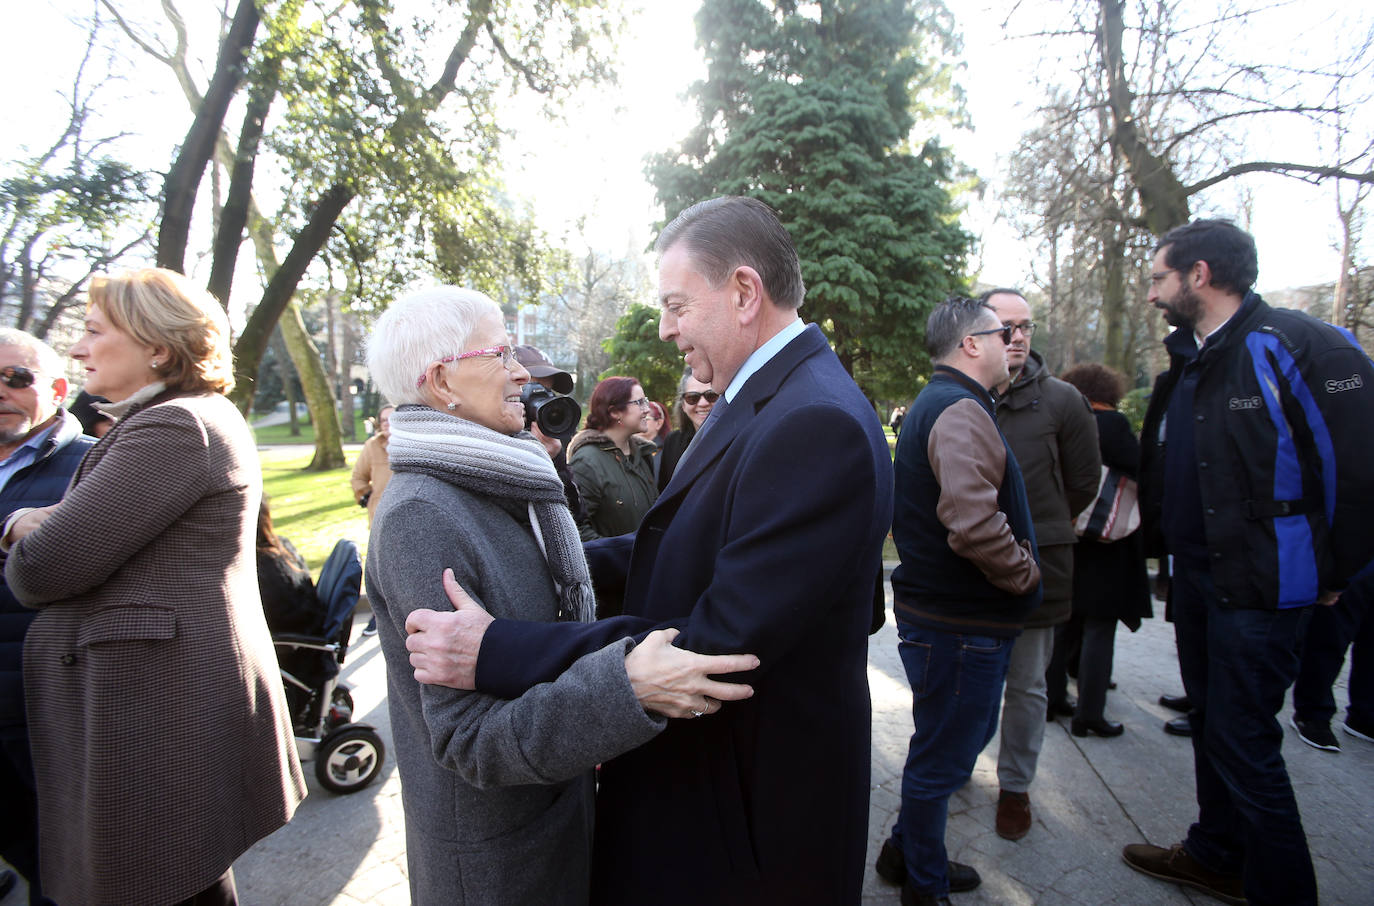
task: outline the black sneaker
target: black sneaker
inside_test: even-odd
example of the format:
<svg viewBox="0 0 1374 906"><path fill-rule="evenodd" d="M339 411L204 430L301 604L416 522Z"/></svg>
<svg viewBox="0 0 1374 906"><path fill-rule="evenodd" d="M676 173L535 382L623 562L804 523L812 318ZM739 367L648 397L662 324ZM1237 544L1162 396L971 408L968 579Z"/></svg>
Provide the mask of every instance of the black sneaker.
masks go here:
<svg viewBox="0 0 1374 906"><path fill-rule="evenodd" d="M884 842L875 864L875 870L880 878L890 883L904 885L904 894L909 890L905 885L907 874L904 855L890 839ZM973 867L950 860L947 864L947 873L950 893L968 892L981 885L981 876Z"/></svg>
<svg viewBox="0 0 1374 906"><path fill-rule="evenodd" d="M1340 752L1340 743L1330 729L1329 722L1309 721L1303 721L1294 716L1290 718L1291 725L1295 728L1301 740L1308 745L1321 750Z"/></svg>
<svg viewBox="0 0 1374 906"><path fill-rule="evenodd" d="M949 882L949 889L951 893L957 893L970 891L978 887L982 881L978 872L973 867L950 860L947 864L947 874Z"/></svg>
<svg viewBox="0 0 1374 906"><path fill-rule="evenodd" d="M1342 728L1347 734L1366 741L1374 742L1374 725L1368 724L1349 716L1342 724Z"/></svg>

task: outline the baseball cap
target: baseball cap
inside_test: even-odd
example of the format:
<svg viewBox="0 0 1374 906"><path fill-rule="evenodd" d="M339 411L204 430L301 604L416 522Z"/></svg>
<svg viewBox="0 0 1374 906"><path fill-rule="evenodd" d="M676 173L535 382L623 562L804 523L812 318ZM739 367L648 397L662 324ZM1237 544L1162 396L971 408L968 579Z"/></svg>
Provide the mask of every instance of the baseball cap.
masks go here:
<svg viewBox="0 0 1374 906"><path fill-rule="evenodd" d="M572 392L575 380L571 374L552 365L545 354L534 345L518 345L513 348L516 359L535 378L553 378L553 391L566 395Z"/></svg>

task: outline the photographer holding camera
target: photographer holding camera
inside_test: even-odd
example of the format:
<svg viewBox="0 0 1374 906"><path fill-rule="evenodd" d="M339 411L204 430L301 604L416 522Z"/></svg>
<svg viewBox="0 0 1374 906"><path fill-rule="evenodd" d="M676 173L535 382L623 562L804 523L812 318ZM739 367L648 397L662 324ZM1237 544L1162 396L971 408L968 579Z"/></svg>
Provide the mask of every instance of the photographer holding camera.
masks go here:
<svg viewBox="0 0 1374 906"><path fill-rule="evenodd" d="M565 443L576 431L582 412L576 402L567 396L573 391L574 381L572 375L554 366L537 346L519 345L514 347L515 358L531 375L532 381L523 386L521 396L525 406L527 428L545 447L563 484L569 508L584 540L595 536L588 527L579 491L566 459Z"/></svg>

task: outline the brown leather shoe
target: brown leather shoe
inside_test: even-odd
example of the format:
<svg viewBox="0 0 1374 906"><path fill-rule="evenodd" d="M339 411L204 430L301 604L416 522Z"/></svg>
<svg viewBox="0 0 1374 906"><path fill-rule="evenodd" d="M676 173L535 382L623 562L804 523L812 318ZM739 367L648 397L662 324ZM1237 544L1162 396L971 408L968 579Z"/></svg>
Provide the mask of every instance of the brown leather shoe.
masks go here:
<svg viewBox="0 0 1374 906"><path fill-rule="evenodd" d="M1148 844L1130 844L1123 849L1123 860L1133 869L1157 878L1192 887L1234 906L1246 906L1247 901L1244 895L1242 880L1239 875L1227 875L1211 871L1196 861L1178 844L1166 849Z"/></svg>
<svg viewBox="0 0 1374 906"><path fill-rule="evenodd" d="M996 816L995 828L998 835L1009 840L1018 840L1024 837L1031 828L1032 818L1028 794L1004 790L1000 790Z"/></svg>

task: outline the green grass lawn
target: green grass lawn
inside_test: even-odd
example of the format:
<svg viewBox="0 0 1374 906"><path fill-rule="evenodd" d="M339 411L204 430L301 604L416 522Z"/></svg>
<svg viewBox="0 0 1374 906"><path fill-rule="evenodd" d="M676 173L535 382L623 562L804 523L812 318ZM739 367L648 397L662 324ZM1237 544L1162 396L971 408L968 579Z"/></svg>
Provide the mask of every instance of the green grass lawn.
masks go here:
<svg viewBox="0 0 1374 906"><path fill-rule="evenodd" d="M301 416L299 424L301 433L294 436L289 433L289 425L284 423L267 427L253 429L256 441L261 445L294 444L315 444L314 425L306 421L304 405L300 409ZM355 439L360 443L368 437L364 426L362 413L355 412ZM355 442L345 438L345 443Z"/></svg>
<svg viewBox="0 0 1374 906"><path fill-rule="evenodd" d="M368 536L366 511L354 502L349 482L352 463L357 453L350 454L348 468L321 472L302 471L311 459L311 453L293 455L267 449L259 453L264 482L264 493L269 499L274 526L279 535L290 540L306 559L312 571L316 574L336 542L345 537L357 542L365 558Z"/></svg>

